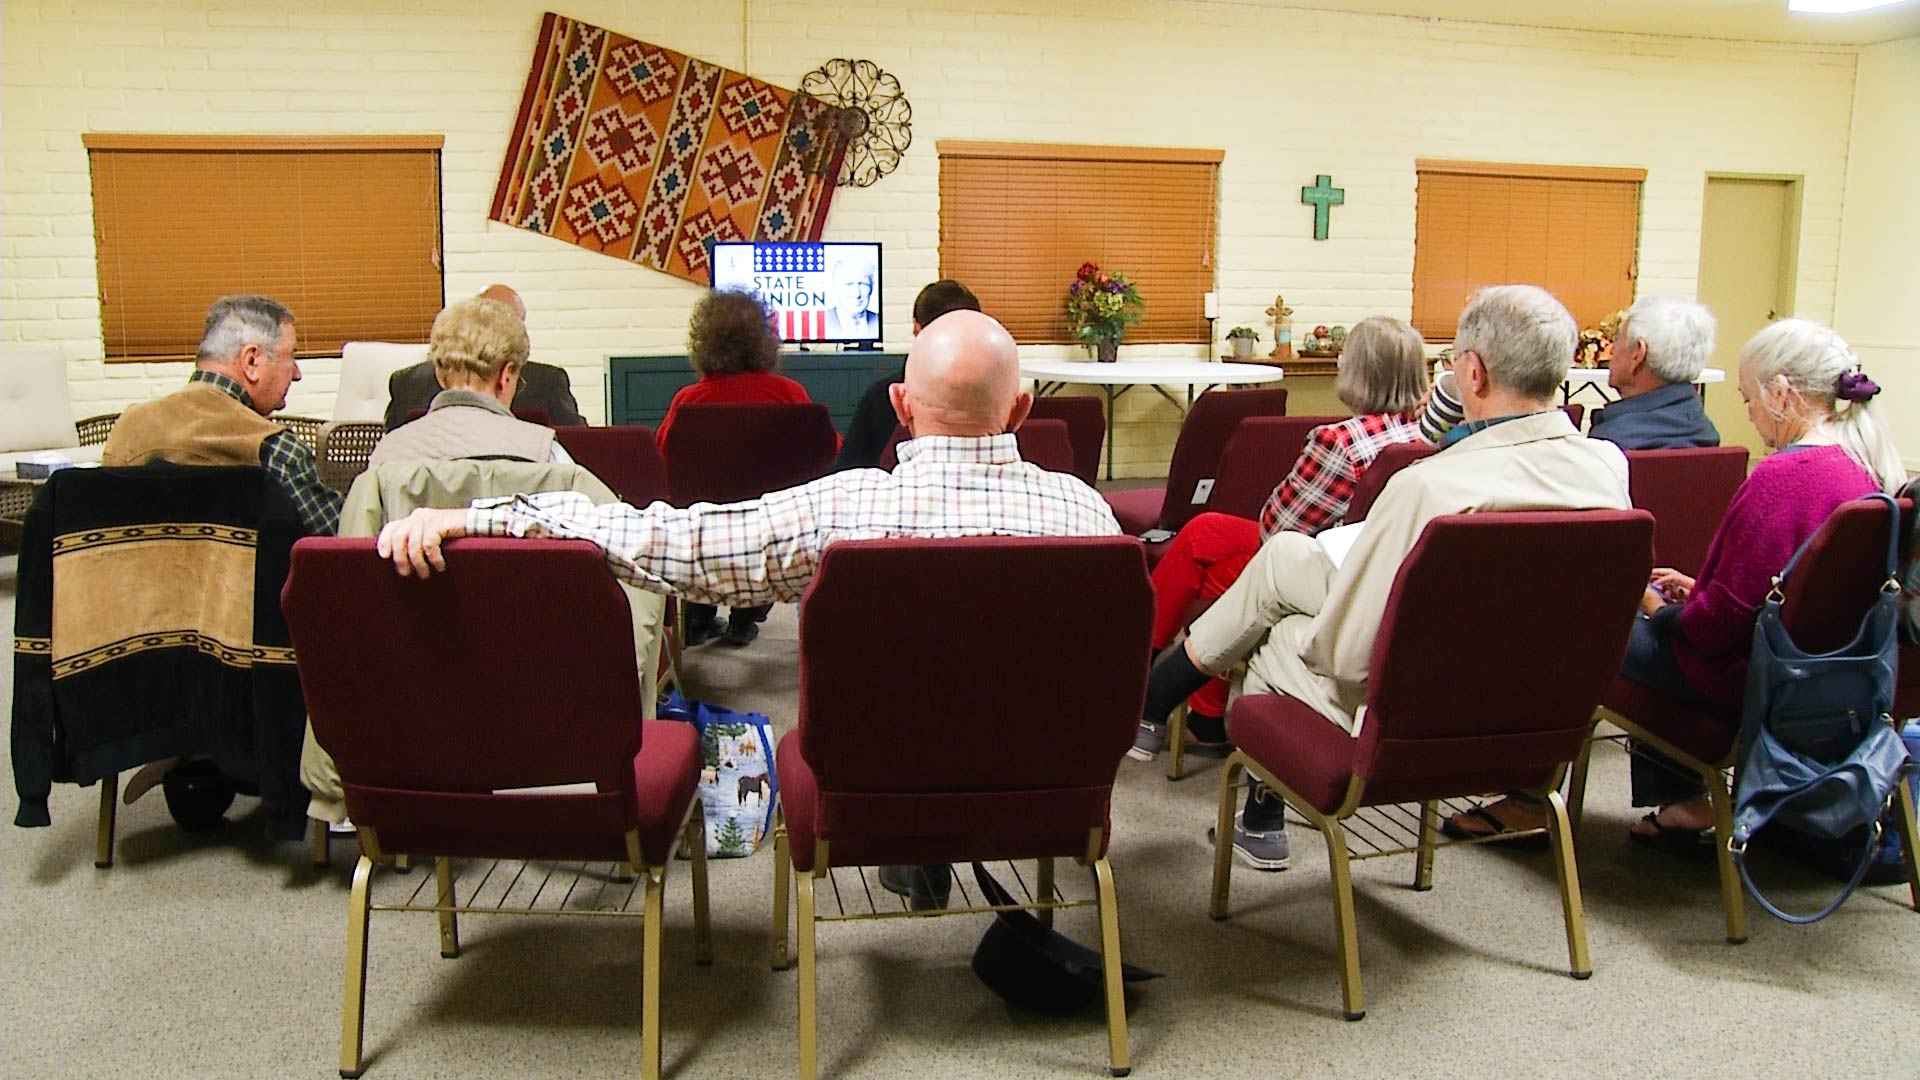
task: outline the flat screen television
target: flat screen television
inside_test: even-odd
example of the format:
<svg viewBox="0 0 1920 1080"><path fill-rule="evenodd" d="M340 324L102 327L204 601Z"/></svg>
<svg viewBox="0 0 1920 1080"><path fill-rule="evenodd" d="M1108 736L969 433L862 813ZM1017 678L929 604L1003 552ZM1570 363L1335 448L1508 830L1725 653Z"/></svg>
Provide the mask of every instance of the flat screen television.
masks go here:
<svg viewBox="0 0 1920 1080"><path fill-rule="evenodd" d="M712 288L751 292L760 299L783 343L839 343L873 347L882 340L883 320L880 299L882 245L877 242L831 242L797 243L715 241L710 254Z"/></svg>

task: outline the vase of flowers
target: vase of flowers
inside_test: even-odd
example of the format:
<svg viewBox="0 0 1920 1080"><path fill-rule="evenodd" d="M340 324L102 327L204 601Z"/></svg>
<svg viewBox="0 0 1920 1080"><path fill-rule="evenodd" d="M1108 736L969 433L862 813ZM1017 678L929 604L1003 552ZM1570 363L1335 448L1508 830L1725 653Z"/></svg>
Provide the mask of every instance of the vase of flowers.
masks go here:
<svg viewBox="0 0 1920 1080"><path fill-rule="evenodd" d="M1070 285L1066 303L1068 321L1075 339L1095 353L1100 362L1114 362L1117 358L1117 350L1128 326L1140 321L1144 314L1145 302L1124 273L1104 271L1094 262L1084 262Z"/></svg>

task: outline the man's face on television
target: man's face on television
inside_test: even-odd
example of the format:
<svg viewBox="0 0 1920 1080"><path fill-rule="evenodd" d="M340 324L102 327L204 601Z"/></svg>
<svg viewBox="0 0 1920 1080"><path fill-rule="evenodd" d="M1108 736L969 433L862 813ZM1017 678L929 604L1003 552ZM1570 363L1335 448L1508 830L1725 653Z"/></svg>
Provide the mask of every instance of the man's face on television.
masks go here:
<svg viewBox="0 0 1920 1080"><path fill-rule="evenodd" d="M856 260L843 260L835 266L833 277L837 309L851 313L864 311L869 307L873 291L873 268Z"/></svg>

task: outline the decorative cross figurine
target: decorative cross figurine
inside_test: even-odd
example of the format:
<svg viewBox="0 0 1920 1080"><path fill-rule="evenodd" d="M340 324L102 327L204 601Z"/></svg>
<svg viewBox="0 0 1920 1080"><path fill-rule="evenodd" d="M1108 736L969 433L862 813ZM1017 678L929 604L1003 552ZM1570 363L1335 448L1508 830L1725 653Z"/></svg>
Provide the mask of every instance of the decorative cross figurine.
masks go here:
<svg viewBox="0 0 1920 1080"><path fill-rule="evenodd" d="M1314 185L1302 187L1301 202L1314 206L1314 240L1325 240L1329 238L1330 207L1344 204L1344 189L1331 187L1330 175L1318 174Z"/></svg>
<svg viewBox="0 0 1920 1080"><path fill-rule="evenodd" d="M1262 312L1273 319L1273 325L1275 345L1270 357L1282 359L1290 359L1290 322L1288 317L1293 313L1293 309L1284 305L1283 295L1276 295L1274 305Z"/></svg>

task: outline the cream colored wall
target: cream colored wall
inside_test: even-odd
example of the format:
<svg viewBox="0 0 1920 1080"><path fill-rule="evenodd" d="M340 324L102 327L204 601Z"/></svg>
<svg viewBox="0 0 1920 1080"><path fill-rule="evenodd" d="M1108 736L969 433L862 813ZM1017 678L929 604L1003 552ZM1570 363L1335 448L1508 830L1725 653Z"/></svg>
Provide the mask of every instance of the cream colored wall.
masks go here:
<svg viewBox="0 0 1920 1080"><path fill-rule="evenodd" d="M1856 90L1834 319L1836 327L1859 351L1865 369L1884 389L1875 404L1895 433L1908 468L1920 472L1920 208L1915 198L1920 181L1920 37L1868 47L1861 53Z"/></svg>
<svg viewBox="0 0 1920 1080"><path fill-rule="evenodd" d="M827 236L887 243L886 325L904 329L913 292L938 271L937 139L1039 140L1221 147L1220 329L1253 322L1280 291L1307 325L1410 312L1416 156L1646 167L1640 288L1691 294L1697 270L1700 205L1707 171L1804 174L1807 195L1800 237L1799 312L1832 317L1855 51L1520 29L1180 0L1111 0L1096 11L1044 1L746 0L744 7L581 0L566 13L789 85L830 56L868 57L899 76L914 107L915 140L902 169L872 188L839 192ZM102 364L83 132L443 132L447 289L452 296L508 280L527 297L536 356L571 368L587 416L600 418L605 355L679 347L696 286L484 220L544 2L123 3L10 0L0 12L0 197L0 341L55 342L71 357L78 411L114 409L174 384L179 367ZM1132 394L1121 404L1120 472L1146 476L1163 470L1179 415L1154 395ZM1297 188L1328 172L1348 200L1333 212L1331 241L1316 242ZM314 361L291 407L324 414L330 407L336 362ZM1331 395L1301 382L1293 412L1325 411Z"/></svg>

